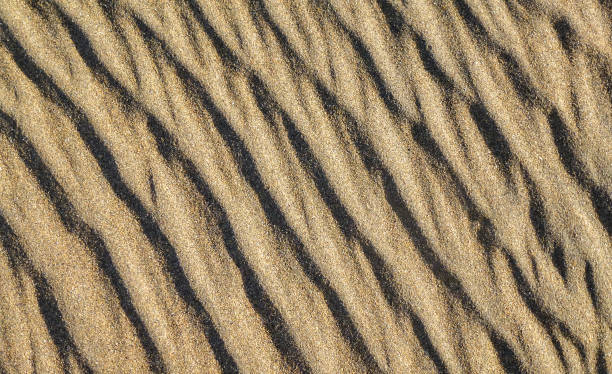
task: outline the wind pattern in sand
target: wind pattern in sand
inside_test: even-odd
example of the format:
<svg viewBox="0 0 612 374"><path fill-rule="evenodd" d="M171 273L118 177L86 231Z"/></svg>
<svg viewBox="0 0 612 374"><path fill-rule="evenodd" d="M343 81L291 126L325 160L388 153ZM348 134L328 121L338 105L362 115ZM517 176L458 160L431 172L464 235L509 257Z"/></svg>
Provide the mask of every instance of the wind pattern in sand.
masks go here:
<svg viewBox="0 0 612 374"><path fill-rule="evenodd" d="M603 0L243 0L55 0L1 0L0 9L0 373L428 373L612 373L612 2Z"/></svg>

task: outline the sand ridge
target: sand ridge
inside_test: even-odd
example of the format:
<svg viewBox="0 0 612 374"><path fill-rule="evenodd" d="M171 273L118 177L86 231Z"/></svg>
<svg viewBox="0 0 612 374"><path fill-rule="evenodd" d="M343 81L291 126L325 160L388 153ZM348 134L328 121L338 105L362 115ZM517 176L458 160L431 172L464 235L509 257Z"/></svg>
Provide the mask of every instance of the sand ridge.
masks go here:
<svg viewBox="0 0 612 374"><path fill-rule="evenodd" d="M612 372L612 8L606 1L502 0L328 0L167 0L4 0L0 5L0 372L345 373L597 373Z"/></svg>

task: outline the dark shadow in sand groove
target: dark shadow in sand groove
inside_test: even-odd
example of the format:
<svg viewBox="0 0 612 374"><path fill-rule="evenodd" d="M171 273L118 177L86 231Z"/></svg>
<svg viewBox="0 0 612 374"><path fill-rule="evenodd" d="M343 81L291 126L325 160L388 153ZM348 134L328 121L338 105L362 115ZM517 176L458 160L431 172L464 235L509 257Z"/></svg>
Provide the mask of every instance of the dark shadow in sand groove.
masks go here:
<svg viewBox="0 0 612 374"><path fill-rule="evenodd" d="M449 163L437 143L431 135L427 127L424 123L415 123L410 127L411 134L414 140L430 158L436 167L450 172L452 171Z"/></svg>
<svg viewBox="0 0 612 374"><path fill-rule="evenodd" d="M498 43L489 36L486 29L478 18L474 14L465 0L453 0L456 8L463 19L467 27L476 37L479 43L493 52L497 54L507 75L510 79L513 85L515 90L523 102L530 104L537 100L536 94L515 58L510 54Z"/></svg>
<svg viewBox="0 0 612 374"><path fill-rule="evenodd" d="M40 157L35 149L17 126L13 119L0 111L0 133L4 134L11 139L24 163L37 180L39 185L53 205L66 229L81 239L84 243L95 255L98 265L109 280L119 300L121 307L136 331L141 344L145 350L150 368L155 372L166 372L157 348L149 335L143 322L134 307L128 291L113 262L104 242L97 232L89 226L79 217L64 191Z"/></svg>
<svg viewBox="0 0 612 374"><path fill-rule="evenodd" d="M22 268L32 279L34 283L36 296L39 309L51 338L58 351L59 356L65 373L70 373L69 354L73 354L81 370L86 373L92 373L91 368L87 364L75 344L72 337L69 333L51 289L43 275L36 271L20 244L16 235L4 217L0 213L0 239L8 254L13 271Z"/></svg>
<svg viewBox="0 0 612 374"><path fill-rule="evenodd" d="M448 371L442 360L439 355L432 343L428 335L422 322L417 315L410 311L409 315L412 323L413 330L420 344L423 349L431 359L436 367L438 372L446 374Z"/></svg>
<svg viewBox="0 0 612 374"><path fill-rule="evenodd" d="M16 235L2 214L0 211L0 241L7 255L11 269L17 275L17 270L23 267L30 276L30 272L34 271L33 266L22 247Z"/></svg>
<svg viewBox="0 0 612 374"><path fill-rule="evenodd" d="M361 60L365 65L366 70L372 78L378 91L379 95L383 100L386 107L393 116L400 117L402 113L397 101L393 95L388 89L376 66L376 65L370 53L357 36L351 31L342 25L342 28L348 35L352 45L355 50L361 58Z"/></svg>
<svg viewBox="0 0 612 374"><path fill-rule="evenodd" d="M390 30L395 37L398 37L406 25L406 23L401 14L386 0L377 0L377 3L383 14L385 18Z"/></svg>
<svg viewBox="0 0 612 374"><path fill-rule="evenodd" d="M208 185L201 177L196 167L179 149L174 146L176 142L160 122L151 117L148 122L150 131L154 134L160 152L167 161L178 161L188 177L202 196L219 221L219 227L223 237L225 247L232 260L240 272L246 295L249 301L262 320L275 346L289 363L302 372L307 373L312 372L295 344L281 315L260 283L256 274L249 264L241 251L230 222L224 209L214 196Z"/></svg>
<svg viewBox="0 0 612 374"><path fill-rule="evenodd" d="M75 123L81 137L96 160L112 189L134 214L148 239L164 257L167 271L171 274L176 289L185 302L198 313L216 357L225 372L238 372L236 364L227 351L208 314L196 296L180 266L176 251L138 198L123 181L113 156L83 113L31 59L11 34L9 29L0 20L0 29L17 64L45 95L61 105ZM305 273L322 293L344 337L372 370L379 370L344 305L307 252L263 182L252 157L239 136L214 104L207 92L143 23L137 20L138 26L147 37L156 39L177 68L179 75L210 113L215 126L230 149L240 172L256 194L268 220L277 229L276 234L286 239ZM283 317L268 296L236 241L234 231L223 207L216 199L190 159L179 151L170 135L152 115L148 114L148 127L155 137L159 151L166 160L177 160L218 217L223 239L231 258L240 271L249 301L260 316L275 345L287 361L303 372L311 371L290 335ZM99 234L80 219L65 193L11 117L0 112L0 131L16 142L16 149L59 214L64 225L91 249L119 297L121 306L135 328L152 366L163 372L163 363L151 363L151 357L159 355L134 308L129 295ZM280 112L291 143L302 165L313 177L317 189L346 237L358 241L372 267L388 303L395 309L408 314L420 343L440 372L448 371L426 332L422 322L400 299L390 272L372 244L358 232L355 222L345 209L307 143L288 115L273 103L274 109ZM366 139L358 134L356 121L349 121L349 132L368 171L382 176L386 198L435 276L471 310L476 310L457 278L445 268L404 201L395 182ZM612 201L609 194L586 175L584 167L574 152L569 132L554 109L548 119L563 164L569 174L588 192L598 217L608 234L612 236ZM69 355L73 353L84 371L91 372L74 345L46 280L29 268L35 283L38 302L48 328L67 371ZM413 138L426 152L434 166L449 171L472 217L483 223L476 236L486 250L497 245L494 228L490 221L479 213L425 125L418 124L411 127ZM464 0L453 0L460 14L479 40L498 54L519 96L529 104L537 97L516 61L491 40L482 24ZM128 93L99 60L81 29L56 7L80 55L88 66L105 85L116 92L125 106L138 105ZM486 143L510 184L509 167L514 157L506 140L483 104L475 103L470 106L470 113ZM566 365L559 343L549 329L558 322L560 329L577 348L584 362L586 350L565 325L546 314L538 304L516 262L508 252L504 250L522 299L547 330L562 361ZM530 218L542 245L550 250L553 263L565 281L567 271L563 249L550 237L539 197L530 189ZM360 39L334 15L364 64L387 108L396 116L400 116L400 107L384 82L371 55ZM205 18L195 0L186 0L225 63L234 69L246 69ZM452 82L441 69L421 36L414 35L424 67L447 91L453 88ZM279 27L273 22L261 0L254 0L252 4L271 28L292 63L297 63L297 71L306 70ZM490 337L505 370L516 373L524 372L514 352L502 338L490 329ZM392 32L396 37L406 26L402 16L385 0L377 0ZM251 84L261 110L268 121L271 100L261 81L253 74ZM574 34L564 18L553 24L566 51L574 49ZM309 77L314 83L328 113L340 107L316 77ZM585 279L595 309L597 300L592 263L586 262ZM4 242L15 235L0 214L0 237ZM601 347L595 364L598 372L605 372L605 358ZM111 1L100 1L107 15L112 18ZM15 248L17 239L10 239L4 246ZM12 264L18 263L17 258L26 254L12 255Z"/></svg>
<svg viewBox="0 0 612 374"><path fill-rule="evenodd" d="M490 332L489 336L492 343L496 351L503 368L506 373L517 374L526 374L526 371L522 367L518 359L515 354L505 340L498 335L494 332Z"/></svg>
<svg viewBox="0 0 612 374"><path fill-rule="evenodd" d="M363 338L355 326L347 310L334 289L329 286L327 281L320 271L319 267L309 256L303 244L294 231L286 221L284 215L262 182L259 173L256 169L254 161L238 137L230 127L223 131L231 137L233 153L239 155L236 159L239 164L243 163L241 170L245 178L256 192L269 220L287 236L298 261L309 278L322 293L332 314L344 337L364 361L371 371L380 371L365 344ZM269 113L266 103L271 100L262 83L253 77L251 81L251 89L256 97L259 108L263 113ZM294 125L286 115L282 113L283 123L293 128L293 135L297 132Z"/></svg>
<svg viewBox="0 0 612 374"><path fill-rule="evenodd" d="M112 0L97 0L98 4L108 20L112 22L115 18L115 14L117 7L118 3Z"/></svg>
<svg viewBox="0 0 612 374"><path fill-rule="evenodd" d="M89 149L93 153L102 169L103 173L118 197L127 205L138 220L145 235L150 242L160 253L164 257L166 270L171 276L175 289L188 306L195 311L203 328L215 356L224 372L232 373L237 370L236 363L226 349L225 345L211 319L208 313L198 299L181 266L175 249L161 230L158 224L133 193L121 179L117 166L110 152L98 137L88 122L82 120L81 124L80 133Z"/></svg>
<svg viewBox="0 0 612 374"><path fill-rule="evenodd" d="M268 25L274 34L279 44L281 49L295 74L299 74L306 71L305 65L296 52L291 46L291 44L281 30L279 26L275 23L265 7L262 0L252 0L252 7L258 14ZM261 21L256 17L254 17L254 21L258 23L258 27L262 28Z"/></svg>
<svg viewBox="0 0 612 374"><path fill-rule="evenodd" d="M382 177L387 201L398 216L414 242L417 248L434 273L451 291L455 293L464 304L473 308L473 304L465 292L461 289L460 282L449 272L445 269L428 243L404 202L393 179L366 137L361 133L358 123L350 114L339 105L335 99L320 83L316 87L328 114L338 110L346 119L349 133L362 161L370 173L374 174L379 173ZM397 312L405 309L404 303L399 301L399 297L393 285L394 283L386 266L380 267L384 262L373 249L372 244L364 240L357 231L355 223L348 214L327 182L325 175L310 151L308 146L291 121L285 123L289 134L296 134L292 141L296 141L295 148L302 161L311 171L317 187L341 226L343 222L351 223L346 229L345 235L359 238L365 253L373 268L383 270L383 274L375 273L387 300ZM475 210L467 194L434 140L430 136L423 124L415 130L423 148L430 154L440 167L444 167L449 171L460 188L465 203L471 206L471 210Z"/></svg>
<svg viewBox="0 0 612 374"><path fill-rule="evenodd" d="M133 106L134 101L129 93L120 82L118 82L99 59L97 55L93 49L89 40L79 26L75 23L57 7L63 23L67 30L79 54L83 60L105 87L116 93L121 104L126 108Z"/></svg>
<svg viewBox="0 0 612 374"><path fill-rule="evenodd" d="M49 76L43 71L37 67L35 63L15 38L5 23L0 21L0 36L3 36L2 41L3 43L11 54L15 62L23 73L34 83L44 96L57 103L59 100L54 84Z"/></svg>
<svg viewBox="0 0 612 374"><path fill-rule="evenodd" d="M456 186L456 192L464 209L467 213L470 220L479 222L479 228L477 232L477 238L482 246L488 251L496 242L494 227L489 218L482 214L468 193L464 184L458 176L448 160L431 134L426 124L421 122L412 124L411 130L411 134L414 140L426 154L433 166L441 171L443 175L448 175L451 179L452 183ZM417 106L420 111L420 105L417 100Z"/></svg>
<svg viewBox="0 0 612 374"><path fill-rule="evenodd" d="M328 285L329 281L321 274L320 270L316 264L308 255L303 245L291 228L289 228L288 233L291 241L296 247L294 252L300 264L309 278L317 287L321 291L332 314L343 336L352 348L360 357L368 368L369 372L375 373L382 372L375 360L369 351L361 334L354 324L348 311L334 289Z"/></svg>
<svg viewBox="0 0 612 374"><path fill-rule="evenodd" d="M516 262L509 252L504 251L508 260L519 294L530 311L538 320L542 325L546 332L546 336L551 340L558 356L564 365L565 365L564 357L562 349L558 341L554 336L552 330L552 326L558 323L556 319L542 308L539 304L535 296L529 286ZM544 335L540 338L544 339Z"/></svg>
<svg viewBox="0 0 612 374"><path fill-rule="evenodd" d="M598 351L596 365L596 369L598 374L604 374L609 373L607 370L606 366L606 362L603 348L601 346Z"/></svg>
<svg viewBox="0 0 612 374"><path fill-rule="evenodd" d="M68 332L60 310L48 284L44 277L39 275L34 277L34 280L38 304L45 323L54 343L58 349L61 359L62 359L65 372L70 372L69 368L70 366L68 359L70 352L74 354L80 369L87 373L94 373L85 362Z"/></svg>
<svg viewBox="0 0 612 374"><path fill-rule="evenodd" d="M578 352L581 358L582 362L586 364L586 350L584 344L582 344L576 336L572 334L568 327L563 322L559 322L558 326L560 331L563 335L566 338L572 343Z"/></svg>
<svg viewBox="0 0 612 374"><path fill-rule="evenodd" d="M486 144L495 158L496 158L506 178L507 183L510 183L511 179L509 169L509 165L513 156L509 145L495 122L491 117L485 107L480 103L475 103L470 106L469 112L472 118L476 124Z"/></svg>
<svg viewBox="0 0 612 374"><path fill-rule="evenodd" d="M302 135L287 115L282 115L283 123L287 132L291 144L302 166L309 174L312 177L319 194L332 214L336 223L348 240L355 239L360 245L372 268L386 300L393 310L401 312L406 308L405 304L395 289L394 281L391 272L372 244L360 234L353 219L342 204L339 198L329 183L324 171L314 155L308 144Z"/></svg>
<svg viewBox="0 0 612 374"><path fill-rule="evenodd" d="M413 242L417 251L421 254L421 257L439 280L463 303L466 308L474 309L474 304L461 285L460 281L444 266L436 253L423 233L416 220L410 211L406 206L392 178L385 169L383 172L383 178L386 198L395 213Z"/></svg>
<svg viewBox="0 0 612 374"><path fill-rule="evenodd" d="M554 22L553 26L564 49L568 54L572 52L575 47L577 42L573 31L567 20L562 18Z"/></svg>
<svg viewBox="0 0 612 374"><path fill-rule="evenodd" d="M99 137L83 113L51 79L35 64L18 43L4 24L0 23L2 30L7 37L9 50L20 68L45 94L49 96L62 107L75 124L78 132L88 149L96 159L102 173L115 193L126 205L138 220L145 235L151 243L162 255L165 261L166 269L171 276L176 290L186 304L193 308L199 317L216 358L223 368L236 368L236 364L225 348L224 344L205 309L196 297L180 264L175 250L152 217L136 196L122 180L116 163L110 151Z"/></svg>
<svg viewBox="0 0 612 374"><path fill-rule="evenodd" d="M416 123L412 125L411 132L414 140L423 150L427 154L433 165L445 174L450 176L452 181L456 187L459 198L471 221L478 222L478 229L476 235L478 241L486 252L490 270L492 269L490 261L490 251L497 243L497 241L494 227L489 218L482 214L467 192L464 185L456 174L447 158L443 154L437 143L430 133L426 125L422 123ZM466 293L462 291L458 295L464 304L469 309L473 309L472 304ZM416 242L428 242L422 233L415 236L416 238L423 237ZM416 219L410 218L411 226L419 229ZM444 271L447 275L440 274L442 281L452 275L446 271ZM449 289L453 290L452 284L458 284L458 281L453 281L449 284L445 283ZM397 213L401 217L407 217L405 213ZM403 203L402 198L398 195L397 201ZM415 235L418 232L409 229ZM402 210L408 211L405 206ZM433 253L433 248L429 250Z"/></svg>
<svg viewBox="0 0 612 374"><path fill-rule="evenodd" d="M421 230L417 222L403 200L393 179L383 166L382 173L387 201L399 218L415 244L415 246L436 277L460 300L466 309L478 313L477 308L456 277L443 266L438 256ZM480 222L480 228L477 233L477 238L487 251L493 247L496 243L494 228L490 220L482 215L468 195L463 185L455 174L447 160L424 124L414 124L412 130L414 139L428 154L438 167L448 172L459 189L460 194L471 219ZM491 339L506 372L522 373L518 359L502 338L494 331L490 329ZM432 352L426 350L432 359L436 362ZM428 345L421 342L425 348ZM482 321L487 325L486 321Z"/></svg>
<svg viewBox="0 0 612 374"><path fill-rule="evenodd" d="M490 51L495 52L499 57L505 70L520 98L527 103L531 103L537 98L528 81L519 66L514 57L507 53L505 49L498 43L492 39L486 29L477 16L475 16L470 7L464 0L453 0L455 7L464 21L467 27L475 36L479 44Z"/></svg>
<svg viewBox="0 0 612 374"><path fill-rule="evenodd" d="M363 238L361 234L358 234L356 239L362 249L365 256L372 267L374 274L381 289L386 302L397 315L404 316L409 313L409 307L397 291L397 286L396 281L384 260L377 252L373 245L367 239Z"/></svg>
<svg viewBox="0 0 612 374"><path fill-rule="evenodd" d="M550 251L551 258L554 265L566 284L567 284L567 269L564 257L563 249L549 234L547 230L548 224L543 209L543 204L535 188L534 184L525 171L524 177L527 182L528 191L530 200L529 205L529 214L531 223L534 228L540 244L544 248Z"/></svg>
<svg viewBox="0 0 612 374"><path fill-rule="evenodd" d="M552 326L546 326L547 331L550 336L552 342L556 352L561 361L562 365L567 373L569 368L566 357L565 356L563 350L559 341L552 331Z"/></svg>
<svg viewBox="0 0 612 374"><path fill-rule="evenodd" d="M189 159L173 146L175 142L170 135L155 118L149 115L149 127L157 140L158 147L166 158L174 157L181 163L187 174L198 190L212 206L217 206L219 215L222 217L220 226L228 252L241 273L247 296L251 304L260 316L275 346L287 361L289 365L296 368L305 373L312 372L296 345L281 314L275 306L264 289L260 284L257 276L240 250L230 223L221 205L217 202L205 181L201 178L197 169ZM183 82L200 101L211 115L214 124L231 149L238 136L233 132L234 138L227 138L229 125L208 94L198 81L173 55L162 41L140 20L136 20L136 24L146 38L160 45L167 58L175 67L178 75ZM236 158L236 160L240 167L240 160ZM274 220L274 215L267 218ZM205 22L203 18L199 22ZM223 50L223 44L219 47Z"/></svg>
<svg viewBox="0 0 612 374"><path fill-rule="evenodd" d="M597 214L600 221L610 237L612 237L612 199L608 193L602 188L591 183L590 196L591 201L592 201Z"/></svg>
<svg viewBox="0 0 612 374"><path fill-rule="evenodd" d="M433 76L438 83L442 86L446 94L449 94L454 88L452 81L442 70L440 66L432 54L431 48L423 38L414 29L412 34L417 46L420 58L426 71Z"/></svg>
<svg viewBox="0 0 612 374"><path fill-rule="evenodd" d="M242 65L236 55L227 46L211 25L202 12L195 0L186 0L196 19L212 42L218 54L225 63L230 67L234 69L240 69Z"/></svg>
<svg viewBox="0 0 612 374"><path fill-rule="evenodd" d="M385 104L387 109L394 115L399 116L401 112L396 100L386 86L381 76L371 55L358 37L343 24L338 16L329 8L325 9L331 13L341 29L348 35L352 45L355 50L360 56L365 65L366 70L373 80L380 96ZM260 0L254 0L258 11L273 32L281 46L282 50L296 71L306 71L304 62L299 58L298 54L294 51L286 37L270 16ZM321 85L321 82L315 78L315 85Z"/></svg>
<svg viewBox="0 0 612 374"><path fill-rule="evenodd" d="M585 280L587 288L588 291L592 301L593 306L596 310L598 303L596 289L593 275L593 271L592 266L589 261L587 261L585 267Z"/></svg>
<svg viewBox="0 0 612 374"><path fill-rule="evenodd" d="M395 289L393 278L384 261L377 253L374 247L358 233L355 223L341 204L333 189L329 185L324 173L301 134L287 116L284 116L284 123L289 134L292 144L305 168L314 176L316 186L337 220L341 219L350 224L344 235L357 238L374 271L387 302L398 313L411 313ZM369 169L377 168L382 172L388 201L400 218L408 210L403 204L402 200L392 179L365 139L361 138L352 139L360 150L360 154ZM421 233L421 243L415 243L417 247L438 278L439 278L468 305L473 305L461 287L459 281L447 271L443 267L429 246L429 251L425 251L422 245L426 240ZM419 332L419 339L425 350L441 372L446 372L445 367L423 328ZM328 95L324 95L324 101L328 101L326 105L332 105L326 98L331 99ZM404 212L398 212L400 205L404 207ZM413 240L418 240L419 236L412 236ZM412 225L406 229L415 226L418 230L418 226ZM413 318L413 326L417 327ZM409 230L413 235L415 230ZM319 93L326 93L320 89Z"/></svg>
<svg viewBox="0 0 612 374"><path fill-rule="evenodd" d="M548 116L548 123L552 132L553 138L563 165L569 175L583 186L586 180L586 176L583 171L584 167L573 151L570 136L564 124L556 110L552 110Z"/></svg>
<svg viewBox="0 0 612 374"><path fill-rule="evenodd" d="M182 80L194 89L194 93L200 100L213 119L213 123L230 149L240 172L256 194L267 218L273 226L277 227L280 233L287 236L290 242L294 244L292 248L302 268L311 281L317 286L324 296L329 307L339 327L347 340L371 368L374 361L366 347L360 334L352 322L348 313L335 291L328 286L314 261L307 255L302 243L288 224L282 212L263 183L252 157L241 139L215 105L206 91L190 72L169 55L177 68L178 73ZM255 86L260 87L254 91L256 97L261 98L259 94L263 87L258 81ZM291 349L290 357L296 357L299 351L297 347ZM302 357L299 366L309 371ZM288 341L281 345L285 347L282 351L289 348ZM284 334L289 334L285 330Z"/></svg>
<svg viewBox="0 0 612 374"><path fill-rule="evenodd" d="M268 294L260 283L257 275L251 267L241 250L230 222L224 209L214 196L208 185L200 176L194 164L182 155L175 155L176 159L180 162L186 174L204 199L218 221L219 228L222 234L225 247L233 262L240 272L246 295L253 308L260 317L275 346L289 365L304 373L312 372L296 345L280 312L273 303Z"/></svg>
<svg viewBox="0 0 612 374"><path fill-rule="evenodd" d="M612 236L612 199L604 189L596 185L592 179L584 172L585 168L584 165L577 156L574 150L570 134L566 126L560 117L557 110L553 109L548 116L548 122L552 132L554 141L563 164L568 174L574 178L585 190L589 192L590 198L594 208L602 225L609 235Z"/></svg>
<svg viewBox="0 0 612 374"><path fill-rule="evenodd" d="M147 127L154 137L156 142L157 148L159 152L166 161L170 161L175 154L179 152L177 146L176 142L166 130L160 122L153 116L149 115L147 119Z"/></svg>
<svg viewBox="0 0 612 374"><path fill-rule="evenodd" d="M553 320L554 322L554 317L545 312L538 303L536 298L529 286L515 260L509 252L504 251L519 293L521 297L533 315L545 326L549 326Z"/></svg>
<svg viewBox="0 0 612 374"><path fill-rule="evenodd" d="M397 286L392 273L385 262L371 242L360 233L354 220L345 209L336 193L330 185L323 169L312 152L310 147L289 117L284 114L283 121L290 141L303 167L313 179L317 190L331 212L336 222L348 240L352 239L357 241L371 266L380 288L389 306L398 314L405 315L409 309L407 305L402 299L397 290ZM353 117L339 105L333 96L318 82L316 88L318 94L321 98L324 108L329 115L338 114L345 120L350 138L356 147L360 158L371 176L385 169L372 146L362 135L358 129L359 125Z"/></svg>
<svg viewBox="0 0 612 374"><path fill-rule="evenodd" d="M522 101L526 103L532 103L536 100L537 96L518 63L513 56L506 52L500 47L496 45L496 49L507 75L510 79L516 92L517 92Z"/></svg>
<svg viewBox="0 0 612 374"><path fill-rule="evenodd" d="M546 245L548 240L547 224L543 209L542 201L538 195L534 185L527 174L525 172L525 177L527 184L530 200L529 208L530 220L533 227L539 240L542 245Z"/></svg>
<svg viewBox="0 0 612 374"><path fill-rule="evenodd" d="M490 40L486 30L478 18L474 15L469 6L464 0L454 0L455 7L466 24L469 30L475 34L478 38L485 41L489 44Z"/></svg>
<svg viewBox="0 0 612 374"><path fill-rule="evenodd" d="M559 273L563 279L566 284L567 282L567 268L564 253L562 247L556 243L553 243L553 249L551 255L552 260L553 264L557 269Z"/></svg>

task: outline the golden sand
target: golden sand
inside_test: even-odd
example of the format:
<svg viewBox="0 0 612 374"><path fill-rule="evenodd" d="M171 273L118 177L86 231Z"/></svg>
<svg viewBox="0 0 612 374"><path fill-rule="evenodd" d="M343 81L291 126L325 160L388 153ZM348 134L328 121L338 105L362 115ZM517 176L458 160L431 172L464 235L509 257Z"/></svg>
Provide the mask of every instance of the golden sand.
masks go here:
<svg viewBox="0 0 612 374"><path fill-rule="evenodd" d="M1 0L0 5L0 373L286 373L612 373L612 3L602 0L252 0Z"/></svg>

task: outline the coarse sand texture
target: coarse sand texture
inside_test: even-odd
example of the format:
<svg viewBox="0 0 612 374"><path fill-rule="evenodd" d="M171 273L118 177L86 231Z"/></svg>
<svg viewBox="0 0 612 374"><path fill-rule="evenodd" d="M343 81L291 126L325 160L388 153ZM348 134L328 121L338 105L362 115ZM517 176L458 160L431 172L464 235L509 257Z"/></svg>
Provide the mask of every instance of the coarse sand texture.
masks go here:
<svg viewBox="0 0 612 374"><path fill-rule="evenodd" d="M55 373L408 373L612 373L612 2L608 0L0 0L0 374Z"/></svg>

